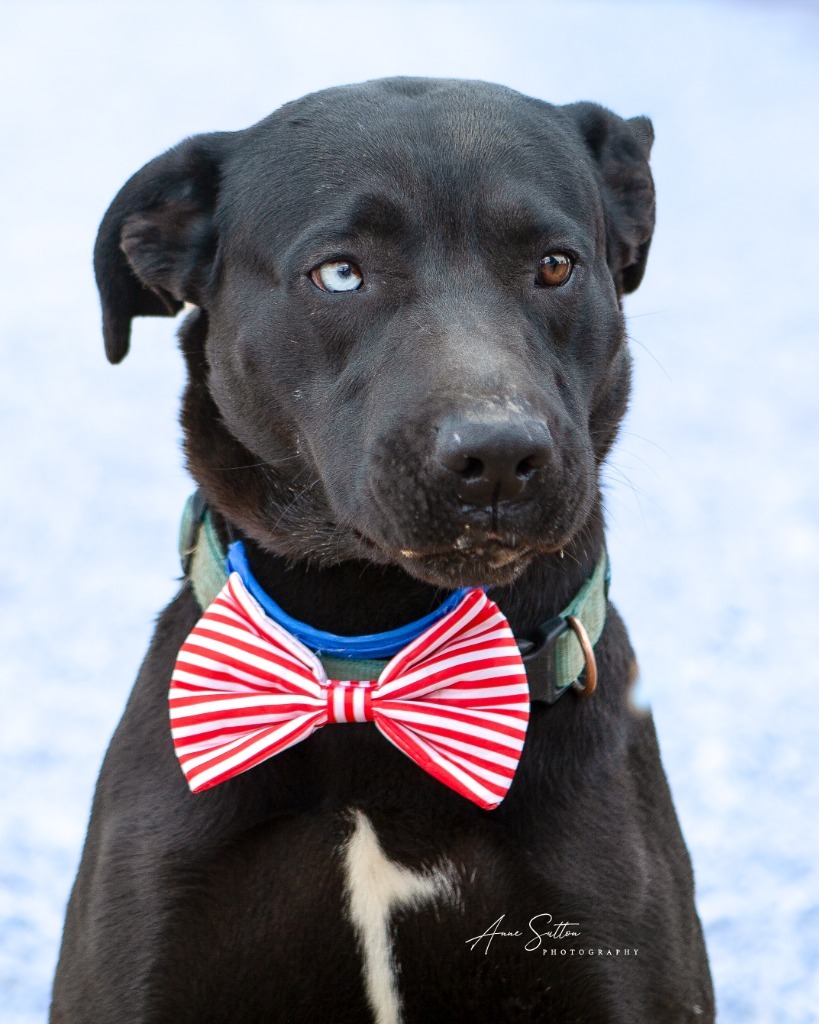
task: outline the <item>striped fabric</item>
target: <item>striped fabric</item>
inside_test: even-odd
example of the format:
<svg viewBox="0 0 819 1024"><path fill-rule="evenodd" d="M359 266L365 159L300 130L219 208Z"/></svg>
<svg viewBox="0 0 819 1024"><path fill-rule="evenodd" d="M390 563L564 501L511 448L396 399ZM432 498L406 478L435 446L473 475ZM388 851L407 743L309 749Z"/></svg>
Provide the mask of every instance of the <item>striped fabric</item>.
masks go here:
<svg viewBox="0 0 819 1024"><path fill-rule="evenodd" d="M508 791L522 751L529 715L529 696L525 670L510 627L500 610L480 589L470 590L457 607L394 656L376 681L328 680L320 659L263 611L234 572L184 643L174 669L169 697L172 739L191 791L201 792L251 768L300 741L326 724L372 721L382 734L434 777L487 810L497 807Z"/></svg>

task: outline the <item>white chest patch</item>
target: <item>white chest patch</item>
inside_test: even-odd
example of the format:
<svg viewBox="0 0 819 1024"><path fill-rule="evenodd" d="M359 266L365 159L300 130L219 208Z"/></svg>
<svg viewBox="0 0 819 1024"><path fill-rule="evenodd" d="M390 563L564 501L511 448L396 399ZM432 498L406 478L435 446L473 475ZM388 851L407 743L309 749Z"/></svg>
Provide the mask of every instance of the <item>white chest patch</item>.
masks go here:
<svg viewBox="0 0 819 1024"><path fill-rule="evenodd" d="M460 902L460 891L454 866L449 861L427 871L417 872L397 864L385 856L372 825L366 815L357 810L354 815L354 828L343 852L345 868L349 919L353 925L362 951L364 985L376 1024L402 1024L402 1009L396 982L397 965L391 948L390 931L390 917L396 909L416 908L435 899L451 905Z"/></svg>

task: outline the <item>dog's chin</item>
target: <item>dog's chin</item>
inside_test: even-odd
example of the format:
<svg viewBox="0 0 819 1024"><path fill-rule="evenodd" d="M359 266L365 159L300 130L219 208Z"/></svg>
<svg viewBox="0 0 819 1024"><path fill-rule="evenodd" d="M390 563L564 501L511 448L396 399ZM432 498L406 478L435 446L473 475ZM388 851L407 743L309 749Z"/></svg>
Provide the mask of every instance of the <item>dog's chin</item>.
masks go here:
<svg viewBox="0 0 819 1024"><path fill-rule="evenodd" d="M465 587L502 586L512 583L530 563L534 555L533 550L525 547L512 547L495 542L489 542L482 546L465 551L455 549L428 553L405 550L396 553L395 562L410 575L424 582L448 589L457 589Z"/></svg>

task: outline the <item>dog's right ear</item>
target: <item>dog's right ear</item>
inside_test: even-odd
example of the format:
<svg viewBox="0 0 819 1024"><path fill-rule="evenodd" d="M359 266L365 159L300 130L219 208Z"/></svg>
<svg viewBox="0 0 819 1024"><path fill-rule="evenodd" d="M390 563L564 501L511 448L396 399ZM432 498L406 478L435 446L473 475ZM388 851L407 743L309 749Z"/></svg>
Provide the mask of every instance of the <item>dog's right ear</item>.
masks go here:
<svg viewBox="0 0 819 1024"><path fill-rule="evenodd" d="M214 133L190 138L147 164L126 183L109 206L100 226L94 252L94 270L102 304L104 341L107 357L113 364L121 361L128 352L131 320L136 316L174 316L187 300L200 306L212 279L218 242L213 216L220 183L222 161L232 133Z"/></svg>

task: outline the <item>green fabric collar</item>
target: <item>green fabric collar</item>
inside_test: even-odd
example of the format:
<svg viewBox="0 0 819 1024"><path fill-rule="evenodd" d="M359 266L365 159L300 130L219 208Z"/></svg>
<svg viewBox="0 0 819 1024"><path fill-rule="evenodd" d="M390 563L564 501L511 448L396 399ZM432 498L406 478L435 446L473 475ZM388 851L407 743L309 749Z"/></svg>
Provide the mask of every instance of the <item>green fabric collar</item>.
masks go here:
<svg viewBox="0 0 819 1024"><path fill-rule="evenodd" d="M542 643L529 652L530 643L521 641L520 645L529 680L532 699L552 703L578 680L586 664L586 658L575 632L565 629L565 619L572 615L581 622L593 648L599 639L605 626L609 577L608 557L604 551L591 577L560 615L542 628ZM201 492L197 491L186 502L180 527L179 548L183 572L190 583L200 608L207 609L226 582L225 552ZM344 659L322 656L322 662L329 678L377 679L388 661Z"/></svg>

